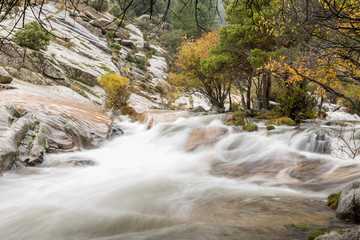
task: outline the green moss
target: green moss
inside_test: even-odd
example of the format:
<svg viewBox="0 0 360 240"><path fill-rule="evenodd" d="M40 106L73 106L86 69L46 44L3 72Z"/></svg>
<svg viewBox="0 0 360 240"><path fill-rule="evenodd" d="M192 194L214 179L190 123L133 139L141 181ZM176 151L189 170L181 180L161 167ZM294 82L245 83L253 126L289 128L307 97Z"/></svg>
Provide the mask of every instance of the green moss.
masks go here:
<svg viewBox="0 0 360 240"><path fill-rule="evenodd" d="M246 124L244 119L243 118L239 118L235 120L234 121L234 125L237 126L244 126Z"/></svg>
<svg viewBox="0 0 360 240"><path fill-rule="evenodd" d="M310 231L319 229L321 226L311 223L302 223L300 224L286 224L285 227L288 228L293 229L297 229L303 231Z"/></svg>
<svg viewBox="0 0 360 240"><path fill-rule="evenodd" d="M251 123L249 124L245 124L247 125L243 126L243 130L249 132L258 131L258 127L255 123Z"/></svg>
<svg viewBox="0 0 360 240"><path fill-rule="evenodd" d="M341 190L340 192L331 194L328 196L328 200L326 205L335 210L337 209L341 193Z"/></svg>
<svg viewBox="0 0 360 240"><path fill-rule="evenodd" d="M112 72L111 69L102 63L101 64L100 68L102 69L106 72Z"/></svg>
<svg viewBox="0 0 360 240"><path fill-rule="evenodd" d="M296 126L296 122L290 118L286 117L281 117L283 118L272 119L268 119L270 120L265 121L265 125L271 125L269 124L277 125L277 126L281 125Z"/></svg>
<svg viewBox="0 0 360 240"><path fill-rule="evenodd" d="M233 113L231 119L234 120L238 119L239 118L244 118L245 117L245 113L240 111L237 111Z"/></svg>
<svg viewBox="0 0 360 240"><path fill-rule="evenodd" d="M325 234L327 232L320 231L318 232L316 232L309 235L306 239L307 240L313 240L317 237Z"/></svg>
<svg viewBox="0 0 360 240"><path fill-rule="evenodd" d="M272 125L268 125L267 127L266 125L266 130L269 131L273 130L276 128Z"/></svg>

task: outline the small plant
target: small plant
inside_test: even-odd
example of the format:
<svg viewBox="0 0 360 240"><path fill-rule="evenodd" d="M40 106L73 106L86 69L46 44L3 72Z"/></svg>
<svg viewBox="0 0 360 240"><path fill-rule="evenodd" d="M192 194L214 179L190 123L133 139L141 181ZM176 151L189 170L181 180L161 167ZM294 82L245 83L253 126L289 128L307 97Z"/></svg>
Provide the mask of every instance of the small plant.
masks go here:
<svg viewBox="0 0 360 240"><path fill-rule="evenodd" d="M268 125L267 127L266 125L266 130L269 131L273 130L276 128L272 125Z"/></svg>
<svg viewBox="0 0 360 240"><path fill-rule="evenodd" d="M72 90L82 96L88 99L89 97L84 91L80 89L77 85L73 84L72 86L71 84L71 90Z"/></svg>
<svg viewBox="0 0 360 240"><path fill-rule="evenodd" d="M131 94L129 85L130 83L129 79L125 77L116 75L115 73L109 73L102 75L100 79L98 80L100 84L105 90L106 94L105 107L106 109L111 110L119 109L123 106L126 106Z"/></svg>
<svg viewBox="0 0 360 240"><path fill-rule="evenodd" d="M118 52L122 49L122 46L120 44L116 43L110 43L109 46L111 50Z"/></svg>
<svg viewBox="0 0 360 240"><path fill-rule="evenodd" d="M15 34L13 39L18 45L28 47L35 50L39 50L50 43L50 33L41 25L36 21L33 21L25 25L24 28L17 31Z"/></svg>
<svg viewBox="0 0 360 240"><path fill-rule="evenodd" d="M249 124L245 124L247 125L243 126L243 130L249 132L258 131L258 127L255 123L251 123Z"/></svg>
<svg viewBox="0 0 360 240"><path fill-rule="evenodd" d="M318 232L316 232L309 235L306 239L307 240L314 240L319 236L323 235L327 232L320 231Z"/></svg>
<svg viewBox="0 0 360 240"><path fill-rule="evenodd" d="M341 190L340 192L331 194L328 196L328 200L326 205L333 209L334 210L336 210L338 206L341 193Z"/></svg>

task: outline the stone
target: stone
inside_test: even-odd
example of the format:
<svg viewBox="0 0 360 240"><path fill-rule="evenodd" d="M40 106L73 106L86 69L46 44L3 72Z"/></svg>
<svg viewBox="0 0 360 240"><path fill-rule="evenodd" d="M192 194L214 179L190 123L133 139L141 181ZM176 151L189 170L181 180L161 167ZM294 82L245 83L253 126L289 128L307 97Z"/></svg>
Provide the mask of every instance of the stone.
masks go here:
<svg viewBox="0 0 360 240"><path fill-rule="evenodd" d="M0 63L5 64L3 65L9 66L16 69L20 69L23 65L24 59L25 50L19 46L14 44L9 43L5 43L1 45L0 52Z"/></svg>
<svg viewBox="0 0 360 240"><path fill-rule="evenodd" d="M9 73L1 66L0 67L0 83L4 84L8 84L12 82L13 79Z"/></svg>
<svg viewBox="0 0 360 240"><path fill-rule="evenodd" d="M201 146L206 146L210 147L218 141L222 136L228 132L229 131L225 128L219 127L205 127L201 128L197 128L193 129L190 133L190 135L184 147L185 151L191 151Z"/></svg>
<svg viewBox="0 0 360 240"><path fill-rule="evenodd" d="M133 34L139 37L143 38L143 35L140 29L139 29L135 26L132 24L128 24L126 27L127 31L128 30Z"/></svg>
<svg viewBox="0 0 360 240"><path fill-rule="evenodd" d="M360 181L356 181L348 185L342 192L339 201L338 207L336 211L336 216L341 219L348 220L358 223L360 222Z"/></svg>
<svg viewBox="0 0 360 240"><path fill-rule="evenodd" d="M202 106L198 106L196 107L191 111L196 112L205 112L206 111Z"/></svg>
<svg viewBox="0 0 360 240"><path fill-rule="evenodd" d="M111 129L110 135L110 139L112 139L119 136L123 135L124 133L120 126L118 125L113 124L112 128Z"/></svg>
<svg viewBox="0 0 360 240"><path fill-rule="evenodd" d="M219 107L215 105L213 105L210 109L209 111L212 112L220 113L224 113L225 109L224 111L224 108Z"/></svg>
<svg viewBox="0 0 360 240"><path fill-rule="evenodd" d="M96 27L92 25L88 22L82 21L76 19L77 23L78 23L87 29L94 34L98 36L102 36L102 30L97 27Z"/></svg>
<svg viewBox="0 0 360 240"><path fill-rule="evenodd" d="M124 29L120 28L118 28L115 33L115 37L118 38L123 39L127 39L128 37L128 35Z"/></svg>
<svg viewBox="0 0 360 240"><path fill-rule="evenodd" d="M65 72L67 76L68 77L75 80L79 81L89 86L95 86L97 83L97 77L81 69L65 63L61 62L60 64L62 68Z"/></svg>
<svg viewBox="0 0 360 240"><path fill-rule="evenodd" d="M344 229L336 230L317 237L315 240L356 240L360 239L360 227L351 227L353 228L348 228Z"/></svg>
<svg viewBox="0 0 360 240"><path fill-rule="evenodd" d="M145 14L143 15L142 15L138 17L138 21L149 21L151 19L150 16L151 15Z"/></svg>
<svg viewBox="0 0 360 240"><path fill-rule="evenodd" d="M121 40L121 45L126 46L124 47L128 47L132 49L137 50L137 47L136 46L132 40Z"/></svg>

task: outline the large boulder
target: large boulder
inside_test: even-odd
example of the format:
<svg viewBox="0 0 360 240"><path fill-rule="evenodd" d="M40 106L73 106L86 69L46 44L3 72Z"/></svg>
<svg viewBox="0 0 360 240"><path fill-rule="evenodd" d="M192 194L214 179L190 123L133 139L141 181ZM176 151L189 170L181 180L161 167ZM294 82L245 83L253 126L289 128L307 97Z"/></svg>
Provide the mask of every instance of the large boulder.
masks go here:
<svg viewBox="0 0 360 240"><path fill-rule="evenodd" d="M360 181L356 181L347 186L342 192L339 201L338 207L336 211L336 216L341 219L349 220L353 222L359 223L360 221Z"/></svg>
<svg viewBox="0 0 360 240"><path fill-rule="evenodd" d="M360 227L353 227L355 228L351 228L336 230L331 232L317 237L315 240L356 240L360 239Z"/></svg>
<svg viewBox="0 0 360 240"><path fill-rule="evenodd" d="M121 45L126 46L124 47L128 47L132 49L136 50L137 48L135 44L132 40L121 40Z"/></svg>
<svg viewBox="0 0 360 240"><path fill-rule="evenodd" d="M0 83L7 84L11 83L13 79L10 75L4 68L0 66Z"/></svg>
<svg viewBox="0 0 360 240"><path fill-rule="evenodd" d="M89 86L95 86L97 82L97 77L86 71L72 65L61 62L60 64L62 68L65 72L68 77L75 80L79 81Z"/></svg>

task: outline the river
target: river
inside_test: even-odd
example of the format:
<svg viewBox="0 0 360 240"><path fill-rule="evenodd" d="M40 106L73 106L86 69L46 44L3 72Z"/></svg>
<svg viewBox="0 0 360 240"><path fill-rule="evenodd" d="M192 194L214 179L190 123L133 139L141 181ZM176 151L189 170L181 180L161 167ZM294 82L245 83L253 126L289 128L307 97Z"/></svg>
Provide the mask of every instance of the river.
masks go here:
<svg viewBox="0 0 360 240"><path fill-rule="evenodd" d="M262 123L258 132L248 133L223 125L216 115L179 118L174 123L160 123L147 130L145 125L122 118L118 124L126 134L105 143L100 149L71 153L49 154L40 168L31 168L9 172L0 177L0 240L44 240L77 239L116 240L171 239L178 240L193 239L197 240L234 239L305 239L306 233L290 227L290 224L312 223L325 228L347 226L334 217L334 212L325 206L327 195L352 180L358 178L359 166L352 160L341 159L330 155L329 148L334 140L327 132L337 127L315 124L309 124L298 130L293 127L279 127L269 134ZM188 143L195 129L203 129L206 135L215 135L204 143L195 138L195 143ZM92 161L94 165L67 168L65 162L74 161ZM240 174L228 175L228 166L241 166ZM315 167L308 167L313 161L317 163ZM220 134L214 134L214 129L220 129ZM299 162L310 164L306 165L297 166Z"/></svg>

